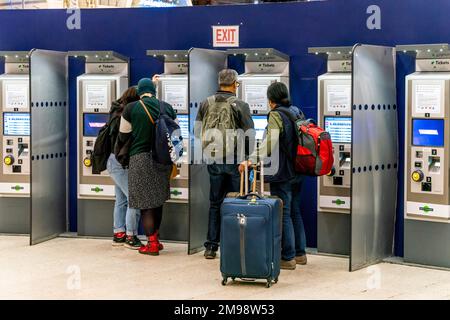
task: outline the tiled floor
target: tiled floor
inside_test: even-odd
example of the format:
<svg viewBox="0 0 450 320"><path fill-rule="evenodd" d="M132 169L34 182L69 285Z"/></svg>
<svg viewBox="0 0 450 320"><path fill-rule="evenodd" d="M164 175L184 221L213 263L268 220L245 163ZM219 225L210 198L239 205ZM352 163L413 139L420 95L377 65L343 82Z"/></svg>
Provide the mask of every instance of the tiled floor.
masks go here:
<svg viewBox="0 0 450 320"><path fill-rule="evenodd" d="M190 256L186 255L186 246L178 244L166 244L166 248L159 257L143 256L126 248L113 248L108 240L98 240L58 238L32 247L28 246L28 237L0 236L0 299L256 299L450 299L450 272L384 263L370 268L351 273L348 272L348 259L310 255L307 266L298 267L296 271L282 271L279 283L267 290L262 283L232 283L225 287L220 284L219 260L206 261L201 254Z"/></svg>

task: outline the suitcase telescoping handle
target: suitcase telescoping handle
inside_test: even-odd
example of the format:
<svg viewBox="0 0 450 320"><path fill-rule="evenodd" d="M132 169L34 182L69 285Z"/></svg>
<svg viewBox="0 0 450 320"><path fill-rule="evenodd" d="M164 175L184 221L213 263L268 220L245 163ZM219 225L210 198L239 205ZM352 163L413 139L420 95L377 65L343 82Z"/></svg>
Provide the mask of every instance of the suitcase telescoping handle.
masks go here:
<svg viewBox="0 0 450 320"><path fill-rule="evenodd" d="M251 193L247 194L248 186L248 168L247 163L245 164L244 169L244 173L241 173L240 176L241 180L240 181L240 189L239 198L246 198L250 196L259 198L261 199L264 195L264 174L263 163L261 160L260 165L260 179L261 183L260 194L258 194L256 190L257 182L257 165L254 165L254 176L252 185L252 189Z"/></svg>

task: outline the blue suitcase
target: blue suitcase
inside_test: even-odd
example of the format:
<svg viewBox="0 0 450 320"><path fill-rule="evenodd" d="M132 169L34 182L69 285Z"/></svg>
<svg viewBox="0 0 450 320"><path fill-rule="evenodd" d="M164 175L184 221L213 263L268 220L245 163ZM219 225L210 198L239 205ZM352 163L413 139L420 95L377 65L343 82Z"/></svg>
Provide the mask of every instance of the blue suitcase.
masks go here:
<svg viewBox="0 0 450 320"><path fill-rule="evenodd" d="M230 277L233 281L237 278L246 280L265 279L267 288L271 287L273 281L277 284L280 271L282 226L282 214L283 206L282 201L278 198L262 196L264 182L261 178L261 194L255 193L256 181L256 174L254 178L253 192L243 196L243 179L241 174L241 194L230 194L224 201L221 208L221 230L220 253L220 268L223 278L222 285L226 285ZM247 169L244 180L247 181Z"/></svg>

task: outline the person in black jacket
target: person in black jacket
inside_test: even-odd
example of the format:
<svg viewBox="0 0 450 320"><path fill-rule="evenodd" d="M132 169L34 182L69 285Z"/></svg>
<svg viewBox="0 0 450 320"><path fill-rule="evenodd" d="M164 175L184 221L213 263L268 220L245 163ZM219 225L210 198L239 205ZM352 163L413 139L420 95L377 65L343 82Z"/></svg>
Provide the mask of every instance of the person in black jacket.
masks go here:
<svg viewBox="0 0 450 320"><path fill-rule="evenodd" d="M114 229L113 246L118 246L125 245L125 247L136 250L140 248L142 244L137 236L138 230L138 225L140 217L140 211L138 210L129 208L128 201L128 169L124 169L120 163L116 159L115 155L112 153L108 159L107 170L115 184L115 197L116 195L114 210ZM125 106L131 102L140 100L135 87L131 87L125 91L120 99L113 102L110 111L110 128L111 146L115 146L119 132L120 119Z"/></svg>
<svg viewBox="0 0 450 320"><path fill-rule="evenodd" d="M306 251L306 236L300 207L302 202L301 193L303 177L295 171L293 158L295 159L297 147L297 137L295 125L292 119L304 119L304 115L299 108L292 105L289 98L289 92L287 86L281 82L277 82L272 84L268 87L267 94L271 110L268 119L268 124L264 140L249 158L252 159L264 159L271 156L273 152L278 152L278 157L274 157L277 163L272 163L275 172L265 176L265 181L270 183L270 191L272 196L276 196L283 200L283 223L282 246L282 259L280 265L282 269L292 270L296 269L296 265L305 265L307 262ZM240 166L239 171L244 170L245 165L250 165L251 162L244 161Z"/></svg>

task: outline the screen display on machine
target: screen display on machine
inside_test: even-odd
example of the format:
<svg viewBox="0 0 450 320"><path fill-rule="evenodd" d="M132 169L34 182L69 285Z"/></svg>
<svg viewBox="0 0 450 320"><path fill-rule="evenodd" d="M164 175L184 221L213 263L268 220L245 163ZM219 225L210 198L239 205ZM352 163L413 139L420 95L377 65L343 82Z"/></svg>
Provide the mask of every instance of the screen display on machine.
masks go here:
<svg viewBox="0 0 450 320"><path fill-rule="evenodd" d="M188 115L177 115L177 119L178 119L181 132L184 141L189 139L189 119Z"/></svg>
<svg viewBox="0 0 450 320"><path fill-rule="evenodd" d="M333 143L351 143L352 125L352 119L349 117L325 117L325 131L329 132Z"/></svg>
<svg viewBox="0 0 450 320"><path fill-rule="evenodd" d="M444 133L445 123L443 119L413 119L412 131L413 145L416 146L423 146L444 147Z"/></svg>
<svg viewBox="0 0 450 320"><path fill-rule="evenodd" d="M102 114L98 113L98 114L85 113L83 116L83 135L86 137L97 137L100 130L108 121L109 119L109 114Z"/></svg>
<svg viewBox="0 0 450 320"><path fill-rule="evenodd" d="M3 113L3 132L4 136L30 136L30 113Z"/></svg>
<svg viewBox="0 0 450 320"><path fill-rule="evenodd" d="M264 134L268 123L267 120L267 116L253 116L254 127L256 132L256 140L263 140Z"/></svg>
<svg viewBox="0 0 450 320"><path fill-rule="evenodd" d="M251 110L266 111L268 106L267 103L267 89L270 83L266 84L257 84L249 83L245 84L244 91L245 93L243 99L245 101L249 104Z"/></svg>

